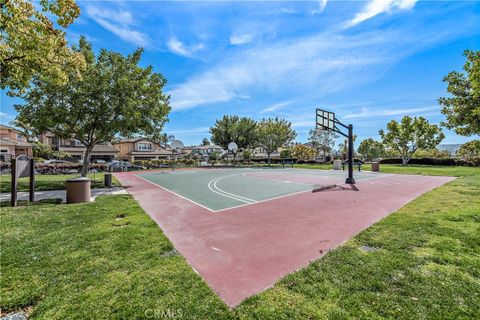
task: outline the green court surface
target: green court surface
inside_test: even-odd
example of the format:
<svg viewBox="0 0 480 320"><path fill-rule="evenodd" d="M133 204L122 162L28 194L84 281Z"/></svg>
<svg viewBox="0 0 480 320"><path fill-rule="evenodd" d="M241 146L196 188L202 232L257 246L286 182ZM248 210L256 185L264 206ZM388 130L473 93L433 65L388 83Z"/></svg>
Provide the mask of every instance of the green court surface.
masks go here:
<svg viewBox="0 0 480 320"><path fill-rule="evenodd" d="M315 188L335 184L344 184L347 172L328 170L280 169L200 169L196 170L180 170L173 172L152 172L137 174L137 176L209 210L214 212L274 199L303 192L310 192ZM357 181L379 177L383 174L367 172L355 172L355 177Z"/></svg>

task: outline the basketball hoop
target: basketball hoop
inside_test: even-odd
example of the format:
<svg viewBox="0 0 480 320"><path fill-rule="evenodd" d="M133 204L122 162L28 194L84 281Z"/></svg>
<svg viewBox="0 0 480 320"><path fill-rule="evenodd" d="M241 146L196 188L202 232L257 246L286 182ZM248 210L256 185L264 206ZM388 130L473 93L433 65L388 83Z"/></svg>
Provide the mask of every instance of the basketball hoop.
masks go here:
<svg viewBox="0 0 480 320"><path fill-rule="evenodd" d="M348 139L348 176L346 180L346 184L355 184L355 181L353 177L353 147L354 149L353 140L353 126L350 124L346 125L335 118L335 113L320 109L316 109L316 128L322 130L332 131L341 135ZM348 134L343 132L336 126L338 125L348 130Z"/></svg>
<svg viewBox="0 0 480 320"><path fill-rule="evenodd" d="M175 169L175 152L180 153L181 153L182 149L183 149L184 145L180 140L173 140L170 145L172 152L172 171L176 170Z"/></svg>

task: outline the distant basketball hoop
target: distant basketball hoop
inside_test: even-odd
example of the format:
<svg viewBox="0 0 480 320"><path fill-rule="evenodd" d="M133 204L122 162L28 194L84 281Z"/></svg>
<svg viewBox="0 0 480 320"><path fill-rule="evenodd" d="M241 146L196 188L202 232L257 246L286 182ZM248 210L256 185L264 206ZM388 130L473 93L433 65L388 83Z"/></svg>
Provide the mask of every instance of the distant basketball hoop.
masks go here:
<svg viewBox="0 0 480 320"><path fill-rule="evenodd" d="M173 140L170 145L172 152L172 171L176 170L175 169L175 159L176 161L175 153L181 153L184 146L183 142L182 142L179 140Z"/></svg>
<svg viewBox="0 0 480 320"><path fill-rule="evenodd" d="M35 177L34 174L35 167L34 163L34 159L29 157L25 155L21 155L15 158L12 158L11 165L11 206L14 207L18 204L17 203L18 179L24 177L30 177L29 190L29 201L34 202Z"/></svg>

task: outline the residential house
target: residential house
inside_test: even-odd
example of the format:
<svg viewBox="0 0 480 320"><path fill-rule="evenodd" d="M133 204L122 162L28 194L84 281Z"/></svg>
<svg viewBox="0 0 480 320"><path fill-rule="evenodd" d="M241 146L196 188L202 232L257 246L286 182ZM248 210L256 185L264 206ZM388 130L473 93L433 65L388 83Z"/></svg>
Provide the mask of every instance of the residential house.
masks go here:
<svg viewBox="0 0 480 320"><path fill-rule="evenodd" d="M261 159L262 158L266 158L268 157L267 153L265 149L261 147L257 147L253 149L252 150L253 158ZM280 157L280 153L283 148L280 148L270 154L270 158L278 158Z"/></svg>
<svg viewBox="0 0 480 320"><path fill-rule="evenodd" d="M204 161L208 161L209 155L213 153L213 152L217 152L221 157L225 152L225 150L220 146L212 144L208 144L210 145L204 145L191 147L191 154L190 152L191 157L195 157L199 158Z"/></svg>
<svg viewBox="0 0 480 320"><path fill-rule="evenodd" d="M21 155L33 156L32 144L28 142L27 137L23 135L20 131L14 128L4 125L0 125L0 161L5 161L9 162L11 159Z"/></svg>
<svg viewBox="0 0 480 320"><path fill-rule="evenodd" d="M56 137L50 133L45 133L38 137L39 142L49 145L53 150L62 152L66 152L68 155L67 159L74 161L81 161L84 159L86 148L79 140L75 139L65 139ZM99 160L110 161L116 158L119 151L109 143L103 143L101 144L97 144L93 149L91 155L91 161Z"/></svg>
<svg viewBox="0 0 480 320"><path fill-rule="evenodd" d="M168 148L162 146L158 143L149 139L145 138L136 138L132 139L124 139L113 143L113 145L118 151L118 158L123 161L148 160L169 159L172 155L172 151Z"/></svg>

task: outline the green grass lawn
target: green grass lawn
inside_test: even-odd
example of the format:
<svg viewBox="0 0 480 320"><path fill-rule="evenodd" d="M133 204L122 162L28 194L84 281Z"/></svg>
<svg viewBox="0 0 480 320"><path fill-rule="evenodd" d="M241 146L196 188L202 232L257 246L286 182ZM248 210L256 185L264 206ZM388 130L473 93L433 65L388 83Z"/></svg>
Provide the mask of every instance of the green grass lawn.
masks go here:
<svg viewBox="0 0 480 320"><path fill-rule="evenodd" d="M35 191L58 190L62 190L66 188L65 183L67 179L79 177L80 174L52 175L43 175L37 174L35 177ZM91 188L104 188L104 173L87 174L91 181ZM0 175L0 192L10 192L11 188L11 175L10 174L6 175ZM18 184L18 191L28 191L29 185L29 178L20 178ZM114 186L119 186L120 184L116 178L112 176L112 182Z"/></svg>
<svg viewBox="0 0 480 320"><path fill-rule="evenodd" d="M417 174L424 168L427 174L454 175L459 178L420 197L305 268L280 280L274 287L245 301L235 309L228 309L189 266L183 257L172 255L172 245L157 226L129 196L100 197L93 203L82 205L65 205L43 204L29 207L1 208L0 240L1 250L0 308L5 312L31 307L31 318L52 319L120 319L135 318L166 319L165 314L175 315L180 319L447 319L480 319L480 168L436 167L413 167L382 166L383 171ZM376 252L365 252L358 248L365 245L377 248Z"/></svg>

